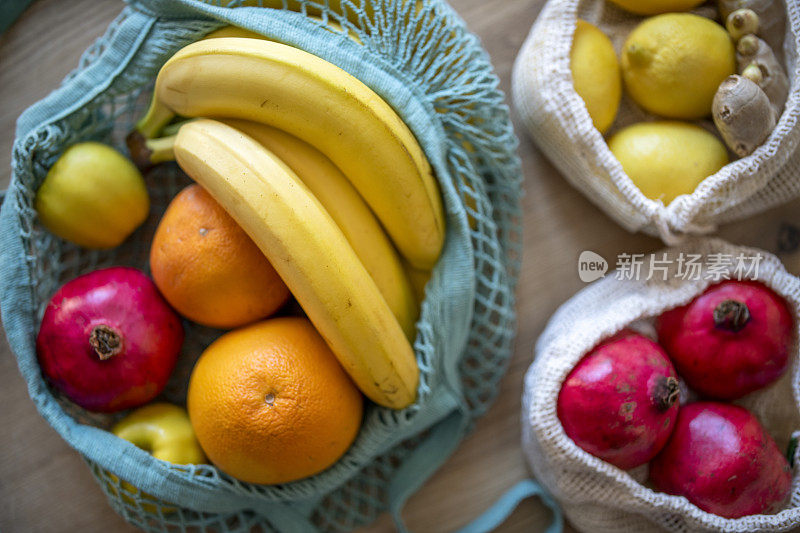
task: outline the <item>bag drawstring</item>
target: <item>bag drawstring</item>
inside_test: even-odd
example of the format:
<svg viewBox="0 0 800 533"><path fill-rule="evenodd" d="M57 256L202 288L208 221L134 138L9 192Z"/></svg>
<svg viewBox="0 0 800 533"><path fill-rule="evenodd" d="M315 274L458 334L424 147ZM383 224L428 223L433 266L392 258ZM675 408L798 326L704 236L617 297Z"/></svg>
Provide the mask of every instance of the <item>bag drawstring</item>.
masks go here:
<svg viewBox="0 0 800 533"><path fill-rule="evenodd" d="M493 530L506 520L523 500L533 496L538 496L542 502L552 512L553 518L544 533L562 533L564 525L564 521L562 513L558 505L550 495L546 492L544 488L532 479L527 479L520 482L506 492L487 510L472 522L455 533L487 533Z"/></svg>

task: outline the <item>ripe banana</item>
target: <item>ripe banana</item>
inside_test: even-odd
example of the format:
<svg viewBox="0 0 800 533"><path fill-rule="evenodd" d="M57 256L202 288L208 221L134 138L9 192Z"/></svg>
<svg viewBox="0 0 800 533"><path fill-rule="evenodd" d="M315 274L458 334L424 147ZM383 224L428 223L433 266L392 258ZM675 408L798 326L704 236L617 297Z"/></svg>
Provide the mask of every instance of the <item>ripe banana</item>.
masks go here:
<svg viewBox="0 0 800 533"><path fill-rule="evenodd" d="M408 338L413 341L415 334L415 324L418 317L418 308L414 291L397 253L372 212L361 197L337 167L326 157L312 146L278 129L259 123L235 119L223 119L219 121L239 130L260 143L285 163L312 192L337 224L374 281Z"/></svg>
<svg viewBox="0 0 800 533"><path fill-rule="evenodd" d="M165 136L174 134L178 130L168 133L168 129L176 124L170 122L176 117L174 113L152 103L148 114L139 121L136 130L143 133L149 139L158 135ZM265 40L270 40L269 38L256 32L228 24L204 36L200 41L222 38L247 38ZM334 33L341 33L343 30L341 25L332 20L328 20L325 27ZM135 142L135 147L140 150L141 139L129 139L128 143ZM348 32L351 39L360 44L361 42L358 36L352 32ZM317 15L306 15L310 18L323 22ZM280 9L279 6L266 6L262 6ZM141 160L142 166L146 165L146 161ZM152 116L154 112L158 112L158 116ZM283 0L275 0L279 3Z"/></svg>
<svg viewBox="0 0 800 533"><path fill-rule="evenodd" d="M415 296L418 302L422 302L425 298L425 289L432 276L432 272L428 270L423 270L417 269L406 262L404 264L406 275L409 280Z"/></svg>
<svg viewBox="0 0 800 533"><path fill-rule="evenodd" d="M185 172L209 192L250 236L271 262L348 373L363 392L376 403L393 408L403 408L415 400L419 374L413 350L379 290L337 225L313 194L282 161L256 141L231 127L214 120L198 119L187 124L179 130L174 148L176 159Z"/></svg>
<svg viewBox="0 0 800 533"><path fill-rule="evenodd" d="M378 287L409 340L413 340L416 332L415 325L419 311L414 287L400 258L372 212L346 178L332 162L312 146L282 131L260 123L235 119L219 119L224 123L239 130L260 143L285 163L312 192L337 224ZM148 158L153 164L174 159L173 149L176 135L147 140Z"/></svg>
<svg viewBox="0 0 800 533"><path fill-rule="evenodd" d="M130 134L126 140L130 151L133 155L136 165L143 169L150 163L154 164L162 161L146 160L147 155L140 153L144 150L143 143L147 140L148 148L153 149L150 143L158 135L170 137L178 131L168 132L169 128L176 125L172 122L176 116L174 112L156 104L155 99L150 106L146 115L137 123L135 131ZM229 25L220 28L206 35L199 41L222 38L246 38L268 40L265 36L249 30L235 26ZM136 137L137 132L142 134L145 139Z"/></svg>
<svg viewBox="0 0 800 533"><path fill-rule="evenodd" d="M143 170L154 164L163 160L156 161L141 152L147 148L153 150L154 147L149 145L157 134L163 137L175 135L178 124L174 123L175 114L158 106L152 105L147 115L137 125L137 129L129 135L126 141L135 163ZM270 40L261 34L239 27L229 25L220 28L206 35L201 40L224 38L247 38L265 40ZM342 33L343 27L332 19L322 26L333 33ZM355 42L361 44L360 38L353 31L348 31L349 37ZM310 18L315 19L322 24L322 19L313 15L306 15ZM148 138L142 139L138 132L144 132ZM156 111L160 114L156 117L149 114ZM143 146L146 141L148 146ZM171 145L168 151L171 152Z"/></svg>
<svg viewBox="0 0 800 533"><path fill-rule="evenodd" d="M375 213L400 252L414 267L432 269L440 255L444 239L444 215L438 187L424 154L412 133L390 106L364 84L343 70L309 53L275 42L244 38L219 38L196 42L180 50L163 66L157 78L155 97L148 115L140 125L140 131L147 137L161 129L164 118L176 113L188 117L226 117L257 121L279 128L313 145L329 158L348 178Z"/></svg>

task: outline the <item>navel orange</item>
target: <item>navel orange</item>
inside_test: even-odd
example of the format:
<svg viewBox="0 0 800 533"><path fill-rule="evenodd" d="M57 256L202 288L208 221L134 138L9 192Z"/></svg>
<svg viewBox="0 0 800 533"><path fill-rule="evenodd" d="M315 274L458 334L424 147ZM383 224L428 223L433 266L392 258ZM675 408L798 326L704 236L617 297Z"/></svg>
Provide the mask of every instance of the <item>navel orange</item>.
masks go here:
<svg viewBox="0 0 800 533"><path fill-rule="evenodd" d="M322 338L306 318L282 317L259 322L227 333L215 341L203 352L191 375L187 401L188 412L198 440L210 460L223 471L242 481L261 484L283 483L307 477L326 469L345 453L355 438L361 423L363 411L363 398Z"/></svg>
<svg viewBox="0 0 800 533"><path fill-rule="evenodd" d="M240 326L263 318L275 312L288 298L289 290L266 258L245 232L201 186L193 184L178 193L169 205L158 226L151 246L150 263L153 279L168 302L182 315L203 325L226 329Z"/></svg>

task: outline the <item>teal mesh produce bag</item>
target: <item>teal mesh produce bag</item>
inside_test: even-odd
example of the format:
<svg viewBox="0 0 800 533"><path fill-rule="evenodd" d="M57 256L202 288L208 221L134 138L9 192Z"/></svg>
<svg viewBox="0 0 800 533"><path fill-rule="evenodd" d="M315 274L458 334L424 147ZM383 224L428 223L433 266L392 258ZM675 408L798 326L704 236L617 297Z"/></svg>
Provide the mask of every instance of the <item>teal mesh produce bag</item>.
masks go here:
<svg viewBox="0 0 800 533"><path fill-rule="evenodd" d="M83 455L114 508L129 522L148 531L343 531L371 522L384 509L398 516L405 501L446 458L491 401L512 350L515 323L513 290L518 275L520 167L508 111L486 53L444 1L375 0L366 10L361 0L341 0L333 10L329 1L279 0L267 7L224 6L192 0L132 0L107 31L83 56L79 66L52 94L26 111L19 119L13 151L13 176L0 216L2 314L8 338L37 408L62 437ZM188 181L174 164L160 166L146 175L152 202L150 220L121 247L111 251L85 251L49 235L38 223L32 200L50 165L72 143L91 139L110 142L124 151L124 137L146 107L158 69L179 48L226 24L240 26L316 54L356 76L383 97L412 129L436 172L448 214L445 250L428 285L414 347L422 374L416 404L398 412L370 405L355 444L335 465L314 477L283 485L264 486L239 482L209 465L178 466L161 461L106 431L117 418L87 413L60 396L45 384L36 361L35 338L44 305L62 283L94 268L126 263L146 270L150 238L167 203ZM163 397L183 404L188 377L196 357L220 332L186 323L187 338L179 364Z"/></svg>

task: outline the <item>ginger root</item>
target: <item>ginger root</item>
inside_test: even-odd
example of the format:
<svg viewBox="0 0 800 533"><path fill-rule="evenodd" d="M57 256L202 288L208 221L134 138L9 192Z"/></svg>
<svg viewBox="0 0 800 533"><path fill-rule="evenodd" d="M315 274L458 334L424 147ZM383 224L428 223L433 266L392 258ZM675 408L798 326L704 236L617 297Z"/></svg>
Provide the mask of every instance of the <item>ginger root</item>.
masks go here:
<svg viewBox="0 0 800 533"><path fill-rule="evenodd" d="M788 78L772 50L766 42L754 35L746 35L740 39L737 45L737 72L744 75L747 70L751 72L754 64L761 72L761 81L757 83L766 94L775 110L777 117L781 114L789 93L790 86ZM746 76L754 81L755 76L749 74Z"/></svg>
<svg viewBox="0 0 800 533"><path fill-rule="evenodd" d="M749 79L755 83L760 86L764 80L763 74L759 66L754 63L749 64L741 73L742 76Z"/></svg>
<svg viewBox="0 0 800 533"><path fill-rule="evenodd" d="M758 15L752 9L739 9L729 14L725 22L725 27L733 39L737 41L742 37L749 34L758 34L760 20Z"/></svg>
<svg viewBox="0 0 800 533"><path fill-rule="evenodd" d="M721 20L725 23L731 13L740 9L750 9L759 16L759 33L771 47L779 61L783 61L783 43L786 31L786 23L785 2L774 0L718 0L718 7L720 12Z"/></svg>
<svg viewBox="0 0 800 533"><path fill-rule="evenodd" d="M740 157L749 155L766 140L776 125L777 117L768 97L760 87L749 79L739 75L732 75L721 83L713 101L712 112L713 120L723 139L729 148Z"/></svg>

